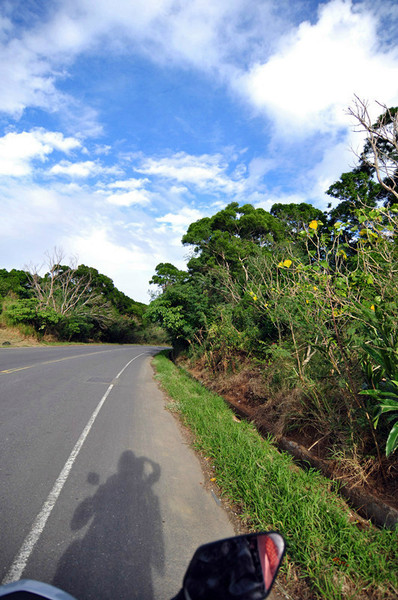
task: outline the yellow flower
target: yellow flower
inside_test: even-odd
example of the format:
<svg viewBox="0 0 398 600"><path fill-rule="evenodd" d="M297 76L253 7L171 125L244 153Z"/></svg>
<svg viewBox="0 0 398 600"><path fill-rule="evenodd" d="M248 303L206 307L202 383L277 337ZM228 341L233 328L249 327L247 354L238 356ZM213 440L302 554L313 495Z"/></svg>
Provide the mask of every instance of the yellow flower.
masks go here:
<svg viewBox="0 0 398 600"><path fill-rule="evenodd" d="M309 304L309 300L307 298L306 300L306 304Z"/></svg>
<svg viewBox="0 0 398 600"><path fill-rule="evenodd" d="M317 230L318 226L318 221L316 220L312 220L309 225L309 229L310 228L314 230Z"/></svg>
<svg viewBox="0 0 398 600"><path fill-rule="evenodd" d="M372 304L370 308L372 311L375 311L375 306Z"/></svg>
<svg viewBox="0 0 398 600"><path fill-rule="evenodd" d="M318 288L315 286L313 286L313 290L316 291L317 291Z"/></svg>
<svg viewBox="0 0 398 600"><path fill-rule="evenodd" d="M284 266L288 268L292 265L292 261L289 259L287 259L283 261L283 266Z"/></svg>
<svg viewBox="0 0 398 600"><path fill-rule="evenodd" d="M252 296L254 301L257 301L257 297L258 296L254 295Z"/></svg>
<svg viewBox="0 0 398 600"><path fill-rule="evenodd" d="M279 262L277 266L279 267L283 267L284 266L282 261L280 262Z"/></svg>

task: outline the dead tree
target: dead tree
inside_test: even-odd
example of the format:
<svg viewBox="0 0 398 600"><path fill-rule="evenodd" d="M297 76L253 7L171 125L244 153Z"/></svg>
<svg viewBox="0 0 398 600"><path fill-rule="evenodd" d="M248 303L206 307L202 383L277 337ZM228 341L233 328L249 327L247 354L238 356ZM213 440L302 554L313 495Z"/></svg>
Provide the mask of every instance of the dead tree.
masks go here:
<svg viewBox="0 0 398 600"><path fill-rule="evenodd" d="M352 106L348 110L348 114L356 120L358 125L357 131L364 132L366 136L366 140L363 152L359 157L362 165L370 169L370 171L376 175L377 179L380 184L388 194L392 203L398 203L398 107L390 108L383 104L378 102L377 103L383 111L375 122L371 119L367 102L355 96L355 100Z"/></svg>

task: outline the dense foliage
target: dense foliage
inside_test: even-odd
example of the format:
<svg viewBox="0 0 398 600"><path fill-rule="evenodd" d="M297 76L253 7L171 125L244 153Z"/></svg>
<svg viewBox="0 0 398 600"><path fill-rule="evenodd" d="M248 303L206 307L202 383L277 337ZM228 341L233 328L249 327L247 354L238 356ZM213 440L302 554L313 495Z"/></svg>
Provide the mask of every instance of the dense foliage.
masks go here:
<svg viewBox="0 0 398 600"><path fill-rule="evenodd" d="M244 522L254 531L279 530L286 538L288 552L282 571L287 579L283 581L283 597L299 599L346 600L397 600L398 571L392 567L398 560L398 531L379 530L362 521L354 521L352 511L336 493L335 485L313 470L305 471L296 469L287 453L278 452L271 440L262 438L251 424L236 418L221 398L196 381L184 370L177 367L162 353L157 355L154 362L158 377L170 400L169 409L180 414L184 423L194 432L196 448L202 451L212 475L211 480L234 507L239 507Z"/></svg>
<svg viewBox="0 0 398 600"><path fill-rule="evenodd" d="M94 341L124 343L144 341L154 333L153 328L146 327L144 320L146 305L133 300L117 289L110 278L100 273L96 269L82 265L71 267L52 260L48 272L41 276L36 272L0 269L0 305L2 309L1 320L7 325L16 326L28 333L41 337L46 336L56 340L73 341ZM52 255L52 259L61 257Z"/></svg>
<svg viewBox="0 0 398 600"><path fill-rule="evenodd" d="M325 213L309 204L275 204L270 212L234 202L214 215L191 224L181 242L193 248L187 271L180 271L170 264L159 264L151 283L159 285L159 293L149 306L147 316L167 330L176 349L184 349L203 361L213 373L237 370L249 358L256 369L260 366L266 386L263 398L257 398L276 413L285 431L298 428L326 441L331 454L347 459L359 456L362 463L374 455L384 476L383 454L391 455L398 446L398 281L398 208L395 185L398 160L393 147L387 144L388 160L395 163L395 172L390 168L384 180L370 164L371 147L367 144L359 166L342 177L326 191L338 204ZM389 123L397 111L390 110Z"/></svg>

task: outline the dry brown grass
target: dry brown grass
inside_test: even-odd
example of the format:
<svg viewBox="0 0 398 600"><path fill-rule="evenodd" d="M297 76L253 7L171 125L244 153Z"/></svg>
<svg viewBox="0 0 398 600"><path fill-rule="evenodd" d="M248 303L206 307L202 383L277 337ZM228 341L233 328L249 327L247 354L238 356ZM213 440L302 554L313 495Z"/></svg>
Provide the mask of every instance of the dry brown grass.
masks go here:
<svg viewBox="0 0 398 600"><path fill-rule="evenodd" d="M0 348L15 347L25 347L36 346L40 345L39 341L32 336L24 335L18 330L19 329L8 327L0 322Z"/></svg>
<svg viewBox="0 0 398 600"><path fill-rule="evenodd" d="M257 407L253 414L253 420L259 428L265 427L267 431L273 434L277 440L286 434L291 423L292 419L296 418L302 411L302 401L303 393L301 389L297 388L293 388L285 392L281 391L276 393L269 398L266 403Z"/></svg>

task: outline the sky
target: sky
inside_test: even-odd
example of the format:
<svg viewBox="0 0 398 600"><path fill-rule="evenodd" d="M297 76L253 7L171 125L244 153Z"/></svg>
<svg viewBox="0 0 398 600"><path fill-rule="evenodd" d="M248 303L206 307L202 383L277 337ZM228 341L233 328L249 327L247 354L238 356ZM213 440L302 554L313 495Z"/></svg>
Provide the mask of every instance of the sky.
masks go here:
<svg viewBox="0 0 398 600"><path fill-rule="evenodd" d="M63 264L85 264L112 278L116 287L135 300L149 303L149 282L159 262L170 262L183 270L192 249L181 245L181 239L191 222L212 215L234 201L270 210L274 203L307 202L325 211L331 199L324 193L341 174L355 167L355 153L362 148L363 136L347 113L356 96L367 102L374 117L381 113L379 105L398 106L398 3L394 0L329 0L97 0L0 0L0 269L44 268L56 249L64 255Z"/></svg>

